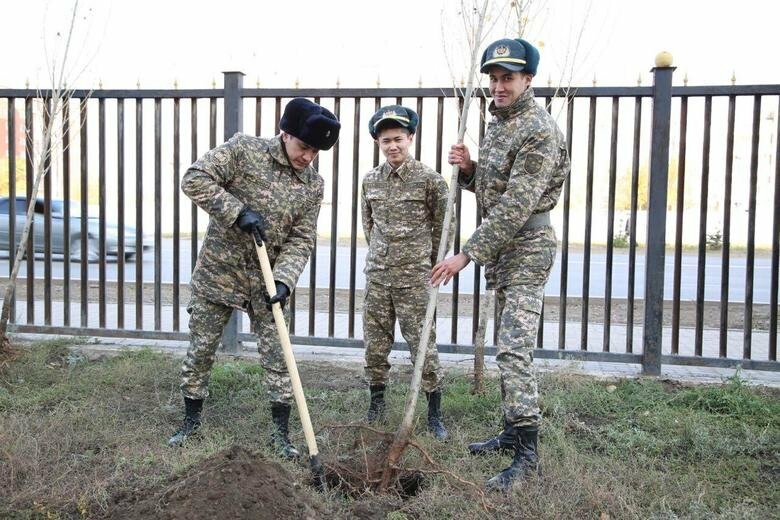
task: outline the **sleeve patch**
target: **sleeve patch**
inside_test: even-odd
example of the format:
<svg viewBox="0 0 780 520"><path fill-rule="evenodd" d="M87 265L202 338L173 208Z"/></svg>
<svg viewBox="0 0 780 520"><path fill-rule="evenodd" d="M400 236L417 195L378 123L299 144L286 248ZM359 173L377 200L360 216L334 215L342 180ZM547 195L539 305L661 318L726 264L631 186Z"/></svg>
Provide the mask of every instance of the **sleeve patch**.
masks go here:
<svg viewBox="0 0 780 520"><path fill-rule="evenodd" d="M531 175L535 175L539 174L543 167L545 159L544 155L537 153L530 153L526 155L524 161L524 169L527 173Z"/></svg>

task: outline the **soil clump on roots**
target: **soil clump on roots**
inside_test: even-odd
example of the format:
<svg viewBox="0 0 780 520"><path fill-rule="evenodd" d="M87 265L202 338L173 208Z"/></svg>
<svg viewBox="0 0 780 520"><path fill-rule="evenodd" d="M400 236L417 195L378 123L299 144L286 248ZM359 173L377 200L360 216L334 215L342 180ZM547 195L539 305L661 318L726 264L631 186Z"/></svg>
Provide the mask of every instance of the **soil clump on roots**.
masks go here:
<svg viewBox="0 0 780 520"><path fill-rule="evenodd" d="M191 520L216 518L278 520L285 518L313 520L330 517L317 492L302 482L296 482L295 478L277 462L270 461L239 446L234 446L211 456L182 475L174 477L154 489L124 492L114 497L105 518L140 519L186 519Z"/></svg>

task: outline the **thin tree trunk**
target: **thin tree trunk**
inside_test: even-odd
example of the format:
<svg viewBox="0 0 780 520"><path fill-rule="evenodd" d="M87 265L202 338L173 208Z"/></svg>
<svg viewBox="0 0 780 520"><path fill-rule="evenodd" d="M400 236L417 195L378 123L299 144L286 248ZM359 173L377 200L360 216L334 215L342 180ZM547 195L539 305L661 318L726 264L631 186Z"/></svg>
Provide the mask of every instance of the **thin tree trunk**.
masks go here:
<svg viewBox="0 0 780 520"><path fill-rule="evenodd" d="M380 491L386 490L393 479L397 464L407 445L411 434L416 404L422 381L422 372L433 325L439 289L433 286L429 291L429 297L424 325L422 330L403 419L396 433L387 455L380 485ZM479 47L487 8L489 1L485 0L479 15L475 36L471 41L472 46L468 80L459 125L457 142L462 143L465 135L469 109L474 88L474 78L477 68ZM458 182L459 168L453 165L448 196L447 207L439 249L437 256L437 262L441 262L447 253L449 242L449 236L452 219L453 208Z"/></svg>
<svg viewBox="0 0 780 520"><path fill-rule="evenodd" d="M78 10L78 0L74 4L61 64L58 71L56 63L52 65L50 72L52 106L44 132L42 148L36 162L34 180L29 199L25 225L20 240L11 272L4 292L2 308L0 312L0 351L9 345L7 334L10 317L11 301L15 292L16 280L28 242L34 215L35 203L38 194L40 183L45 173L44 166L51 152L52 134L56 117L59 112L64 101L70 97L71 91L64 88L66 67ZM34 136L30 135L28 139L32 140ZM43 110L47 110L45 104Z"/></svg>

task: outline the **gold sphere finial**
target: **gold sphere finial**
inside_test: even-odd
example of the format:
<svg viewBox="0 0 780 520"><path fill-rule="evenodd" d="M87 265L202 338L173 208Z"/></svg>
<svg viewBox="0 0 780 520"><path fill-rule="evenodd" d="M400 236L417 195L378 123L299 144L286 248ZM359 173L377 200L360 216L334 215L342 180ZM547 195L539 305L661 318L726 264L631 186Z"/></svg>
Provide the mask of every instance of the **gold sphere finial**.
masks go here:
<svg viewBox="0 0 780 520"><path fill-rule="evenodd" d="M259 76L257 76L256 79L256 88L260 88L260 83Z"/></svg>
<svg viewBox="0 0 780 520"><path fill-rule="evenodd" d="M300 84L299 78L296 77L294 84L294 88L297 89L299 88Z"/></svg>
<svg viewBox="0 0 780 520"><path fill-rule="evenodd" d="M215 89L216 87L216 82L215 78L212 78L212 82L211 83L212 89Z"/></svg>
<svg viewBox="0 0 780 520"><path fill-rule="evenodd" d="M637 77L637 86L641 86L642 81L642 77L640 72Z"/></svg>
<svg viewBox="0 0 780 520"><path fill-rule="evenodd" d="M661 51L656 55L655 60L655 66L660 68L661 67L671 67L673 63L673 58L671 53L667 51Z"/></svg>
<svg viewBox="0 0 780 520"><path fill-rule="evenodd" d="M136 84L137 89L140 89L141 85L140 82L140 78L138 78Z"/></svg>
<svg viewBox="0 0 780 520"><path fill-rule="evenodd" d="M173 86L173 87L176 91L178 88L178 80L176 79L174 79Z"/></svg>
<svg viewBox="0 0 780 520"><path fill-rule="evenodd" d="M548 74L547 83L548 88L552 87L552 82L550 74L549 76Z"/></svg>
<svg viewBox="0 0 780 520"><path fill-rule="evenodd" d="M736 81L736 77L734 69L732 72L731 81L732 85L735 85Z"/></svg>
<svg viewBox="0 0 780 520"><path fill-rule="evenodd" d="M378 74L377 73L376 82L376 88L380 88L381 83L380 79L380 75Z"/></svg>
<svg viewBox="0 0 780 520"><path fill-rule="evenodd" d="M420 75L418 78L418 88L422 88L422 78Z"/></svg>
<svg viewBox="0 0 780 520"><path fill-rule="evenodd" d="M340 79L341 78L337 77L336 82L336 87L337 89L340 88L341 82L340 84Z"/></svg>
<svg viewBox="0 0 780 520"><path fill-rule="evenodd" d="M595 87L597 86L597 79L595 73L594 74L592 82L592 86Z"/></svg>
<svg viewBox="0 0 780 520"><path fill-rule="evenodd" d="M102 79L99 79L98 85L98 89L102 90L103 88L103 84Z"/></svg>
<svg viewBox="0 0 780 520"><path fill-rule="evenodd" d="M688 75L687 72L685 72L683 80L684 86L687 86L689 81Z"/></svg>

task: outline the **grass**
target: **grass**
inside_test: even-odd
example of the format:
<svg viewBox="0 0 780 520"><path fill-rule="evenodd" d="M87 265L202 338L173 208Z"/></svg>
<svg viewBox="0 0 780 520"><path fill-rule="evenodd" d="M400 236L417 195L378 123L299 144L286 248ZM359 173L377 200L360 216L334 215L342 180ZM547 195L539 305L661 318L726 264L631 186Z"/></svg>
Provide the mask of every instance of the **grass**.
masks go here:
<svg viewBox="0 0 780 520"><path fill-rule="evenodd" d="M323 496L337 517L348 517L362 507L385 508L384 518L396 520L418 518L777 518L780 500L780 399L777 391L747 386L738 376L716 386L687 387L653 379L628 379L611 383L567 374L545 374L541 382L544 421L541 436L542 477L528 481L510 496L490 495L494 510L486 515L473 495L435 476L419 495L405 501L373 496L355 501L331 493ZM153 486L236 442L271 457L266 444L270 422L262 368L252 361L217 362L212 375L201 438L184 449L168 449L164 442L177 425L182 413L178 384L179 361L146 349L90 362L65 341L39 343L23 349L19 358L0 373L0 518L80 518L101 515L114 494ZM468 376L450 372L442 406L452 439L442 444L423 433L423 399L420 406L417 440L447 469L480 484L507 464L506 456L469 457L464 444L496 433L500 424L498 382L490 378L485 396L471 396ZM300 364L315 427L359 420L367 404L367 395L359 369L312 363ZM394 370L388 396L388 429L400 420L409 370ZM296 477L307 477L305 466L283 462ZM293 420L294 442L304 445L297 420Z"/></svg>

